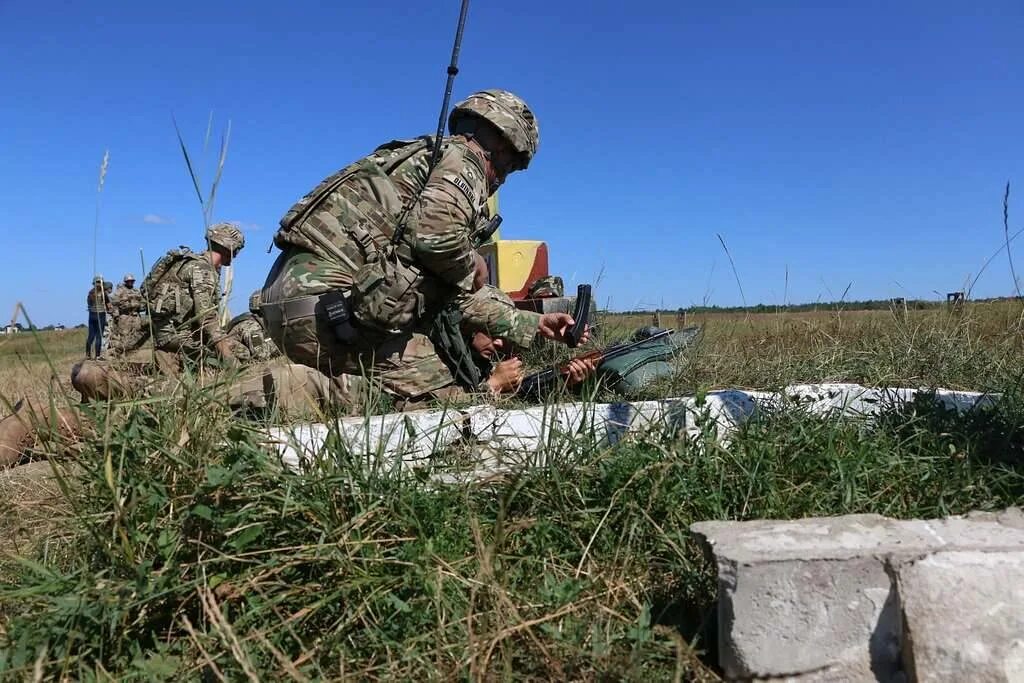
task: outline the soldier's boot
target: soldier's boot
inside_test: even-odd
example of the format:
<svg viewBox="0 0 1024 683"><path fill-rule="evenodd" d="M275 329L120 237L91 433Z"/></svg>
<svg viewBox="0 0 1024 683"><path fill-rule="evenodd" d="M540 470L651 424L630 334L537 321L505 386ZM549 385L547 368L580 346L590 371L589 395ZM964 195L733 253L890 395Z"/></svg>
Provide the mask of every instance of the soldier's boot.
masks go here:
<svg viewBox="0 0 1024 683"><path fill-rule="evenodd" d="M76 409L25 399L15 405L14 413L0 420L0 467L9 467L17 464L23 458L24 450L35 435L56 429L66 436L71 437L79 435L83 429L81 418Z"/></svg>

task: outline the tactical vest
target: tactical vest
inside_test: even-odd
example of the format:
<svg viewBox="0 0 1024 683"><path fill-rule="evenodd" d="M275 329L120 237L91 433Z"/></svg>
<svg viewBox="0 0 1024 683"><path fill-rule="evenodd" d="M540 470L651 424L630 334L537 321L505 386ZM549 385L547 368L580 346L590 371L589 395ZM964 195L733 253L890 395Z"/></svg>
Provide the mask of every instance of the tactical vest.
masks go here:
<svg viewBox="0 0 1024 683"><path fill-rule="evenodd" d="M182 246L177 249L170 250L156 262L144 280L139 290L143 298L148 304L151 314L168 317L172 316L183 317L192 310L192 298L188 291L188 285L180 276L180 271L187 262L201 260L203 255L194 252L186 246Z"/></svg>
<svg viewBox="0 0 1024 683"><path fill-rule="evenodd" d="M280 228L274 238L275 245L282 249L293 245L327 259L338 259L348 263L348 257L336 247L337 242L348 237L353 237L365 247L375 250L369 243L373 242L372 237L357 221L340 227L347 233L337 233L328 226L310 225L307 221L313 211L333 192L340 188L344 182L358 174L372 186L375 196L366 198L357 205L367 222L387 236L391 236L404 207L389 175L415 155L430 149L430 137L424 137L413 140L395 140L380 146L370 155L342 169L326 179L295 204L280 221Z"/></svg>
<svg viewBox="0 0 1024 683"><path fill-rule="evenodd" d="M106 313L106 297L102 291L95 288L92 288L87 296L87 304L89 312L94 313Z"/></svg>
<svg viewBox="0 0 1024 683"><path fill-rule="evenodd" d="M120 316L139 316L142 308L144 310L143 300L140 291L133 288L129 289L122 286L116 291L112 297L112 303L116 312Z"/></svg>
<svg viewBox="0 0 1024 683"><path fill-rule="evenodd" d="M413 259L407 243L391 244L396 228L418 197L404 201L390 176L403 164L421 153L426 164L426 154L432 144L430 137L411 140L396 140L381 146L370 155L339 171L322 182L287 212L274 239L275 245L283 249L293 245L326 260L344 264L353 275L348 298L351 314L359 329L373 336L385 337L410 331L428 315L424 286L426 278ZM349 185L338 209L344 214L340 220L323 221L316 218L315 211L347 181L358 176L360 181ZM359 245L362 263L355 262L339 245L354 242Z"/></svg>

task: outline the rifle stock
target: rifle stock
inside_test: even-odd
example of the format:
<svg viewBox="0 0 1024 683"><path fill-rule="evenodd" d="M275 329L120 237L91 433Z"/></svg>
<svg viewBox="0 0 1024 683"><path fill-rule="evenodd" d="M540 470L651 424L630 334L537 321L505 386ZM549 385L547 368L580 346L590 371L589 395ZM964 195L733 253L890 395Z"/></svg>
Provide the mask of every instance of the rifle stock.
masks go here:
<svg viewBox="0 0 1024 683"><path fill-rule="evenodd" d="M551 368L526 376L516 394L524 396L537 396L547 392L561 380L567 372L567 365ZM572 360L588 360L593 359L598 361L598 367L604 362L620 356L670 335L674 331L666 329L644 339L599 350L591 351L576 357Z"/></svg>

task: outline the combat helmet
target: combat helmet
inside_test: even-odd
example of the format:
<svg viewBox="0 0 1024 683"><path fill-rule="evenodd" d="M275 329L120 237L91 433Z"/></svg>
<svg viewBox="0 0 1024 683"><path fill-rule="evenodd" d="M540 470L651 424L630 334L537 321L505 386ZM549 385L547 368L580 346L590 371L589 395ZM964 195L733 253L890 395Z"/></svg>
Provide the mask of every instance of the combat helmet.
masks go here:
<svg viewBox="0 0 1024 683"><path fill-rule="evenodd" d="M93 278L92 282L93 286L98 286L103 284L103 278L98 275Z"/></svg>
<svg viewBox="0 0 1024 683"><path fill-rule="evenodd" d="M526 168L536 153L539 143L539 130L537 121L531 109L521 98L506 90L492 89L475 93L455 105L449 117L449 130L453 130L458 122L466 117L479 117L494 125L519 154L520 162L516 170L521 170Z"/></svg>
<svg viewBox="0 0 1024 683"><path fill-rule="evenodd" d="M123 278L123 283L127 284L129 282L134 282L135 280L135 276L131 273L126 273Z"/></svg>
<svg viewBox="0 0 1024 683"><path fill-rule="evenodd" d="M244 236L241 231L236 225L229 223L218 223L207 228L206 233L206 240L211 247L215 245L227 250L233 257L244 248L245 241Z"/></svg>
<svg viewBox="0 0 1024 683"><path fill-rule="evenodd" d="M528 291L528 298L539 298L564 297L564 285L561 277L548 275L537 279L530 287Z"/></svg>

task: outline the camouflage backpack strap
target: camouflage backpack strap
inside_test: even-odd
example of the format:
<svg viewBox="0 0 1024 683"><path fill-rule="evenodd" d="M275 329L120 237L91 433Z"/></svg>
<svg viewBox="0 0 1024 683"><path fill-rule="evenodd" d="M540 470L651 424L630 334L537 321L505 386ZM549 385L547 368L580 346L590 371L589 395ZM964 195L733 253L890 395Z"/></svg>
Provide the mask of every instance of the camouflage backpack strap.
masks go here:
<svg viewBox="0 0 1024 683"><path fill-rule="evenodd" d="M454 305L449 305L434 317L429 336L442 360L460 386L471 391L477 389L483 381L483 376L461 332L462 312Z"/></svg>

